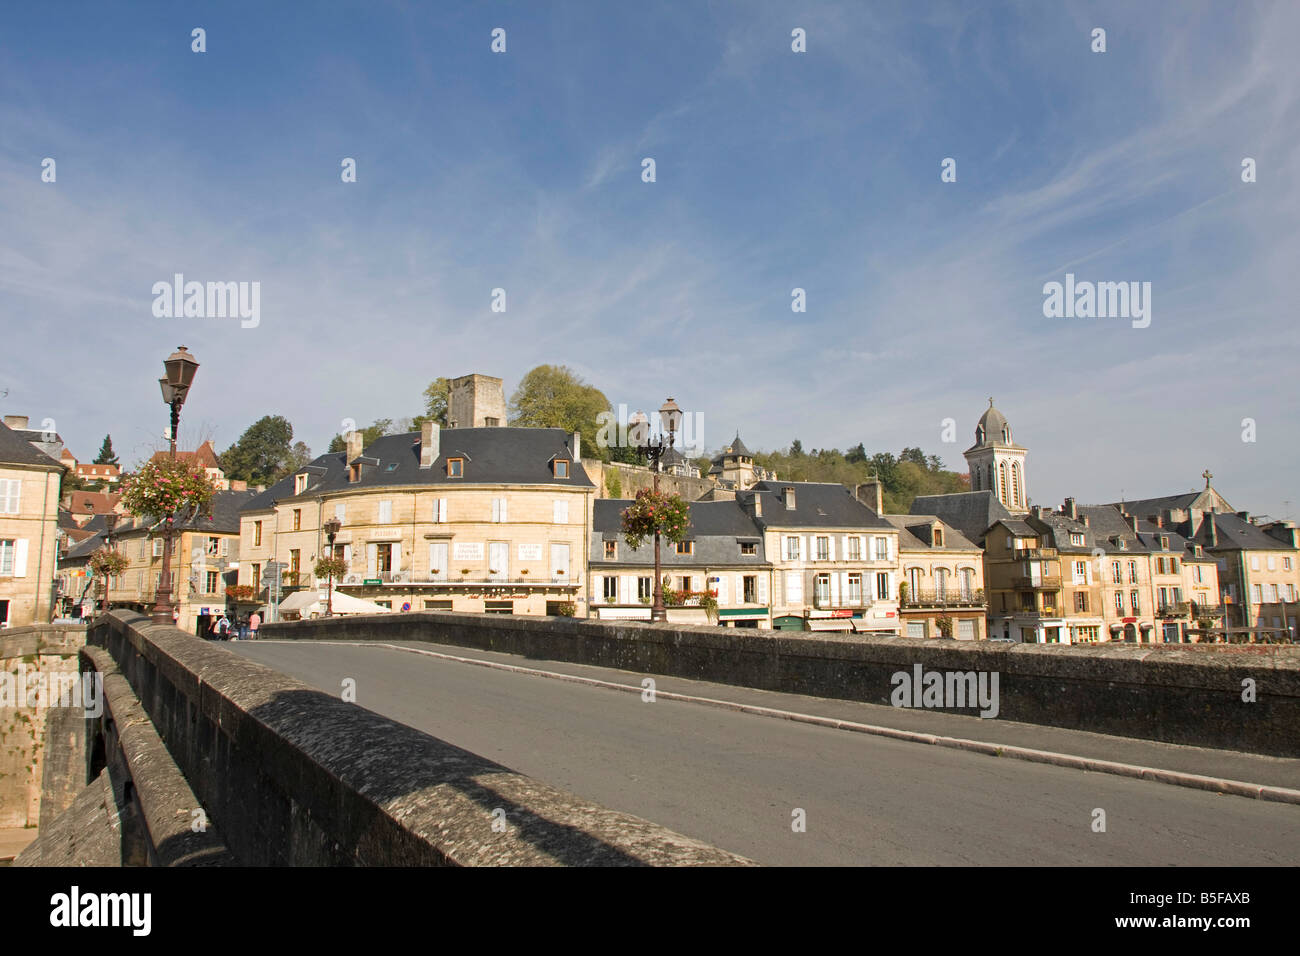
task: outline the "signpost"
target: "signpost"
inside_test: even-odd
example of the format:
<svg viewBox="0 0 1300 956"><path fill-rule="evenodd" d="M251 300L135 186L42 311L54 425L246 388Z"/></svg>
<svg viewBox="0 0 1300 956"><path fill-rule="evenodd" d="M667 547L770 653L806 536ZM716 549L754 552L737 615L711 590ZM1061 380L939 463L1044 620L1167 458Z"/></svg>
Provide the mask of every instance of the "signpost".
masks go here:
<svg viewBox="0 0 1300 956"><path fill-rule="evenodd" d="M264 566L261 583L268 591L268 623L275 623L278 619L278 605L280 601L280 596L283 571L287 569L287 564L279 562L271 561Z"/></svg>

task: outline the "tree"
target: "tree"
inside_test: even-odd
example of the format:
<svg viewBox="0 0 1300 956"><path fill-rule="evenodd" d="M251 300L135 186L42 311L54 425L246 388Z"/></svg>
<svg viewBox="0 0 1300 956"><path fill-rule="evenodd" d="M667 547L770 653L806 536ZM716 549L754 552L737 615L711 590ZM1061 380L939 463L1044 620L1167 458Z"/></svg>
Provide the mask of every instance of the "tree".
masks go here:
<svg viewBox="0 0 1300 956"><path fill-rule="evenodd" d="M302 440L294 443L290 451L289 458L277 479L295 471L310 463L313 457L310 449Z"/></svg>
<svg viewBox="0 0 1300 956"><path fill-rule="evenodd" d="M365 447L382 437L386 435L395 433L393 420L389 418L377 420L369 426L359 429L362 439L362 446ZM332 453L346 451L346 436L342 434L336 434L331 441L327 450Z"/></svg>
<svg viewBox="0 0 1300 956"><path fill-rule="evenodd" d="M414 417L412 421L413 428L419 429L425 421L434 421L441 427L446 427L449 402L450 380L445 377L437 377L424 390L425 409L423 413Z"/></svg>
<svg viewBox="0 0 1300 956"><path fill-rule="evenodd" d="M120 465L118 457L115 454L112 446L111 435L106 435L101 445L99 452L92 462L96 464Z"/></svg>
<svg viewBox="0 0 1300 956"><path fill-rule="evenodd" d="M801 441L798 439L794 439L791 443L789 453L790 457L795 458L802 457L804 453Z"/></svg>
<svg viewBox="0 0 1300 956"><path fill-rule="evenodd" d="M293 458L293 427L282 415L262 417L247 429L236 443L220 455L222 469L230 480L245 480L250 484L269 484L284 474Z"/></svg>
<svg viewBox="0 0 1300 956"><path fill-rule="evenodd" d="M508 408L509 423L514 426L559 428L569 432L577 431L590 438L584 445L603 460L609 460L609 449L599 447L594 439L598 431L597 418L601 413L611 411L608 399L601 391L581 380L572 370L565 366L541 365L526 373L510 400Z"/></svg>

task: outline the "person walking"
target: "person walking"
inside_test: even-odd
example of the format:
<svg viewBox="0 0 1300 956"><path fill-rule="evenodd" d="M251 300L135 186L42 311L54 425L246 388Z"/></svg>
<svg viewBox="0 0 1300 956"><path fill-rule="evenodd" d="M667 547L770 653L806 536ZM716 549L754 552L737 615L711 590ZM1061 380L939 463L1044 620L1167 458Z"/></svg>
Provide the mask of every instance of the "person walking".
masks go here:
<svg viewBox="0 0 1300 956"><path fill-rule="evenodd" d="M256 640L258 636L258 632L261 621L260 615L255 611L249 617L249 639Z"/></svg>

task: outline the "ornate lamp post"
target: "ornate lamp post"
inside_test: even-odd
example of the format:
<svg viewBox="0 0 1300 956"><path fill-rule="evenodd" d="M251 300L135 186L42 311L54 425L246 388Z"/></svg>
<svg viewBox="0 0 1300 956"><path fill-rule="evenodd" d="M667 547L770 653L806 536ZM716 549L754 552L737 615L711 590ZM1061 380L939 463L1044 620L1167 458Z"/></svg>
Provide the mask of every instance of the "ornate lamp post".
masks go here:
<svg viewBox="0 0 1300 956"><path fill-rule="evenodd" d="M649 439L649 422L646 415L639 411L630 416L628 434L630 443L638 455L651 461L653 469L653 491L657 495L659 491L660 460L675 443L675 434L681 424L682 412L670 396L660 409L661 435L652 444ZM661 574L660 534L656 529L654 537L654 584L651 621L666 621ZM667 432L666 443L662 432Z"/></svg>
<svg viewBox="0 0 1300 956"><path fill-rule="evenodd" d="M342 526L341 521L336 517L332 517L323 524L323 529L326 534L329 546L329 551L328 555L331 561L335 558L334 541ZM333 574L332 567L328 579L327 604L327 617L332 617L332 578Z"/></svg>
<svg viewBox="0 0 1300 956"><path fill-rule="evenodd" d="M113 550L112 534L115 528L119 516L115 513L109 513L104 515L105 525L106 530L105 537L105 545L111 550ZM110 579L106 577L105 580L103 613L107 614L111 608L109 595Z"/></svg>
<svg viewBox="0 0 1300 956"><path fill-rule="evenodd" d="M174 461L176 456L176 442L181 410L199 364L183 345L164 361L165 376L159 380L164 403L170 406L169 460ZM152 617L154 623L173 624L174 606L172 596L171 562L172 558L173 514L165 517L163 565Z"/></svg>

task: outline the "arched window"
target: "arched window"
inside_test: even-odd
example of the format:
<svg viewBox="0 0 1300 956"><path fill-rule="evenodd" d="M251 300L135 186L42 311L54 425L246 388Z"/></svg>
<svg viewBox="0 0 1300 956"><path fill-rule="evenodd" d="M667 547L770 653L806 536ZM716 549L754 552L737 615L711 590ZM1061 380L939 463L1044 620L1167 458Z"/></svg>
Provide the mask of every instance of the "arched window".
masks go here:
<svg viewBox="0 0 1300 956"><path fill-rule="evenodd" d="M942 600L946 597L948 570L941 568L935 568L933 572L935 581L935 589L937 597Z"/></svg>
<svg viewBox="0 0 1300 956"><path fill-rule="evenodd" d="M1012 504L1019 506L1021 503L1021 494L1020 471L1019 464L1013 462L1011 471L1012 475Z"/></svg>
<svg viewBox="0 0 1300 956"><path fill-rule="evenodd" d="M1000 500L1004 502L1008 502L1008 483L1006 463L1001 461L998 466L999 473L1000 493Z"/></svg>
<svg viewBox="0 0 1300 956"><path fill-rule="evenodd" d="M959 571L961 593L962 599L968 601L972 599L974 588L974 570L967 568Z"/></svg>
<svg viewBox="0 0 1300 956"><path fill-rule="evenodd" d="M991 463L986 466L986 482L985 486L986 490L995 490L993 479L993 467Z"/></svg>

